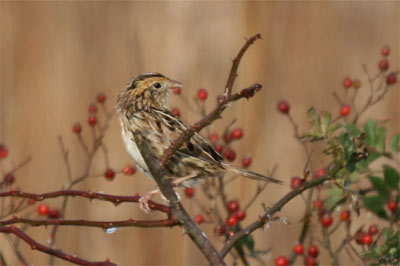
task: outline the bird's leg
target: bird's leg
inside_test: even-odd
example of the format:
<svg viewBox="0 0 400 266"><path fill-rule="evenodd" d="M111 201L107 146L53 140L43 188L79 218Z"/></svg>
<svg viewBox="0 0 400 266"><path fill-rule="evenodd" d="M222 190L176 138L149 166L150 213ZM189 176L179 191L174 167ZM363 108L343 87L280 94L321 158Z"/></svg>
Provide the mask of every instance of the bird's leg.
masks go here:
<svg viewBox="0 0 400 266"><path fill-rule="evenodd" d="M188 180L197 176L199 174L196 172L194 172L186 176L178 178L172 182L172 186L175 187L179 185L187 180ZM170 204L170 201L161 193L160 195L163 200L169 204ZM178 203L180 201L181 197L179 193L177 192L175 192L176 195L178 199Z"/></svg>

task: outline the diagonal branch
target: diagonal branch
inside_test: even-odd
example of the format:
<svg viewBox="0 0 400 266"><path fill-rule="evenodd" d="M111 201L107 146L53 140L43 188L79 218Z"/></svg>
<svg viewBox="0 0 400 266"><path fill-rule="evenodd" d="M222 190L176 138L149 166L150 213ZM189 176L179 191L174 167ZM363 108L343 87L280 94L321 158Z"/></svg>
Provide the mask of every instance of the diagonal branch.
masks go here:
<svg viewBox="0 0 400 266"><path fill-rule="evenodd" d="M11 225L11 226L0 227L0 233L13 234L19 238L23 240L34 249L50 255L55 256L68 262L77 264L82 265L116 265L107 259L105 261L91 262L72 255L67 254L59 250L53 249L43 245L37 242L15 226Z"/></svg>

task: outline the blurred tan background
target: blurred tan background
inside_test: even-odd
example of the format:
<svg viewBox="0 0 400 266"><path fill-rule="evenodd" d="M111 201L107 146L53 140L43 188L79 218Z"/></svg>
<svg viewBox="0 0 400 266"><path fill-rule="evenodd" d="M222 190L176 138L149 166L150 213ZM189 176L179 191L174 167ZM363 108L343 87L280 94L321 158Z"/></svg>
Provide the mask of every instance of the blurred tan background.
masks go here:
<svg viewBox="0 0 400 266"><path fill-rule="evenodd" d="M216 96L222 92L233 58L244 43L244 38L259 33L264 38L251 47L241 63L235 89L239 89L256 82L263 84L263 90L253 99L236 103L215 125L214 130L219 131L236 116L238 125L245 129L244 139L234 145L240 159L246 153L251 153L254 162L251 169L263 173L278 163L277 177L288 182L292 176L301 175L306 160L302 148L295 140L288 120L276 111L276 103L284 97L291 103L293 115L303 130L307 125L306 111L310 106L338 113L339 107L332 96L333 90L344 96L341 82L346 75L363 81L359 103L364 103L368 90L361 65L366 64L372 73L376 72L382 46L388 44L391 48L390 61L391 69L399 69L399 28L400 6L398 1L303 1L268 2L188 1L109 1L61 2L41 1L32 2L1 1L1 26L1 75L0 140L9 147L11 159L1 165L3 172L29 156L33 156L32 162L17 174L17 186L23 190L36 193L58 190L68 182L56 136L61 135L70 152L73 176L81 175L85 162L84 154L71 130L72 124L79 120L84 126L84 137L88 139L87 108L99 92L106 92L108 109L113 109L118 93L132 77L143 72L158 71L185 84L183 95L191 100L199 87L209 89L208 111L214 106ZM203 257L186 235L182 236L179 228L167 229L122 228L110 236L99 229L63 227L58 232L57 248L92 261L109 258L119 264L206 264ZM255 231L257 249L274 248L264 259L271 264L277 255L289 255L299 234L299 221L304 209L304 201L300 197L286 206L280 214L292 222L293 226L276 223L267 232ZM117 207L111 204L72 198L67 211L66 217L104 220L135 219L157 219L157 215L150 216L141 212L136 205L124 204ZM76 188L125 195L147 192L154 187L154 182L139 174L132 177L119 175L112 183L101 178L87 180ZM372 115L378 119L390 119L388 135L392 136L399 131L399 86L395 85L384 100L361 119ZM115 117L106 138L112 168L120 169L131 160L121 142L119 125ZM290 188L270 185L249 212L244 224L254 220L262 211L259 203L272 204L288 192ZM229 188L230 198L239 199L242 204L247 203L256 188L256 183L250 180L241 179ZM21 249L31 264L48 264L48 257L21 243ZM42 243L47 244L51 228L31 228L26 232ZM171 96L171 107L178 106L183 112L183 120L195 122L199 117L185 111L185 106L179 98ZM104 172L104 159L97 156L92 173ZM212 226L201 225L220 249L221 243L213 237ZM199 210L190 202L184 199L183 203L194 216ZM5 256L12 265L19 262L9 249ZM325 251L321 251L320 264L330 264ZM344 251L341 257L342 264L353 264ZM313 168L323 165L322 158L313 158ZM60 200L47 200L49 206L58 207ZM334 244L338 244L344 231L338 230ZM0 236L0 247L8 245L4 237ZM365 220L360 222L369 225L373 220ZM66 264L63 260L56 260L56 264ZM364 218L375 218L367 214Z"/></svg>

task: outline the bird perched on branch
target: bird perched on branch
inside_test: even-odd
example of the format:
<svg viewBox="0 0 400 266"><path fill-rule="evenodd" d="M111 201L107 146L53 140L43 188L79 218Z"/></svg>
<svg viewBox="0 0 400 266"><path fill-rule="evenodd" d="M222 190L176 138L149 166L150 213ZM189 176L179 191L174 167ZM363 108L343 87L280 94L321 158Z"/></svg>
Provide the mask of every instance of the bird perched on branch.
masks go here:
<svg viewBox="0 0 400 266"><path fill-rule="evenodd" d="M139 133L149 145L153 156L158 160L162 156L164 152L171 144L175 140L188 128L180 119L168 110L166 106L170 90L176 87L182 87L181 83L170 79L159 73L145 73L134 78L119 95L117 103L117 110L120 116L120 120L123 141L127 150L134 160L138 168L148 176L152 176L135 141L134 134ZM221 177L228 172L233 172L249 178L277 183L281 183L280 181L254 172L225 163L222 156L214 150L213 146L204 138L199 134L195 134L192 138L179 148L169 159L165 166L165 174L174 180L174 185L192 186L195 180L206 177ZM154 190L141 197L140 204L140 208L146 212L150 211L147 203L153 195L159 193L159 190Z"/></svg>

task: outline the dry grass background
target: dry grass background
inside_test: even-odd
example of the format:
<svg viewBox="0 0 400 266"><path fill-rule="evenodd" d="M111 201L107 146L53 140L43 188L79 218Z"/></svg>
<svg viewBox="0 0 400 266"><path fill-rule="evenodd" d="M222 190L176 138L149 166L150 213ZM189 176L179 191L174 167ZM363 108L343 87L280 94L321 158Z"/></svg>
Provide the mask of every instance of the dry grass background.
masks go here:
<svg viewBox="0 0 400 266"><path fill-rule="evenodd" d="M234 146L240 155L251 153L254 158L253 170L264 172L278 163L277 177L288 182L292 176L301 174L306 160L301 148L295 140L289 122L275 110L277 101L284 97L291 102L293 115L304 130L307 121L306 111L311 105L337 113L339 108L331 95L334 89L342 93L341 82L344 76L356 77L366 84L361 62L375 72L381 46L388 43L391 47L390 61L392 69L399 69L399 25L400 6L398 1L295 1L276 2L180 1L86 1L82 2L70 1L2 1L0 5L1 33L1 76L0 140L9 146L11 160L1 166L3 171L32 154L34 160L17 175L17 186L26 191L39 192L58 190L66 183L66 174L56 137L61 134L70 152L74 176L82 172L85 157L70 129L75 120L86 124L88 105L101 90L108 95L108 107L113 108L117 94L134 75L148 71L158 71L185 84L184 95L190 99L200 86L210 91L209 109L215 105L214 99L223 89L232 59L243 43L243 38L261 32L263 39L251 47L240 66L236 89L259 81L265 88L253 99L235 104L214 127L220 129L236 116L237 124L245 129L245 138ZM102 260L108 257L120 264L206 264L204 258L188 238L181 235L180 229L148 229L124 228L109 236L99 229L64 227L59 231L57 247L90 260ZM299 198L286 206L281 213L295 225L291 226L277 223L265 233L255 232L257 248L275 247L265 260L272 262L277 255L289 253L299 233L299 219L303 213L304 202ZM72 199L66 217L98 219L149 218L134 205L127 204L116 207L111 204L97 202L93 205L82 199ZM126 195L153 189L154 182L138 174L133 177L119 176L111 183L101 178L89 180L77 188ZM399 130L399 85L390 90L385 100L368 113L379 119L390 119L388 136ZM118 124L115 118L105 140L110 150L111 166L121 169L130 159L122 146ZM260 201L271 204L288 192L289 188L271 185L248 214L247 223L261 213ZM244 203L248 201L257 185L251 180L241 179L229 188L230 195ZM31 264L48 264L48 257L21 244L21 248ZM30 228L28 233L42 243L46 243L51 228ZM99 155L94 166L93 173L104 172L103 160ZM183 111L185 121L195 122L199 117ZM11 265L18 262L9 249L6 255ZM173 97L170 105L185 108L181 101ZM344 252L341 258L343 265L353 263ZM323 165L322 158L314 158L312 164L316 167ZM189 202L183 201L194 215L198 210ZM367 214L361 223L371 224L374 218ZM361 92L360 101L365 101L367 89L365 84ZM330 260L323 254L320 260L321 264L329 264ZM53 207L59 206L59 200L47 201ZM212 237L212 227L204 226L208 234ZM343 232L338 231L335 237L338 242ZM0 236L0 247L8 243ZM65 261L55 260L60 265Z"/></svg>

